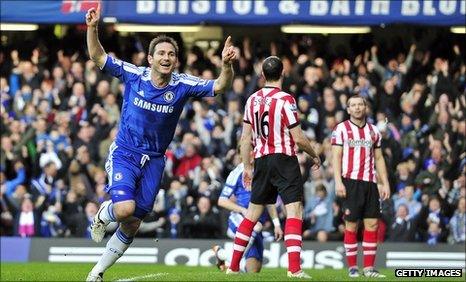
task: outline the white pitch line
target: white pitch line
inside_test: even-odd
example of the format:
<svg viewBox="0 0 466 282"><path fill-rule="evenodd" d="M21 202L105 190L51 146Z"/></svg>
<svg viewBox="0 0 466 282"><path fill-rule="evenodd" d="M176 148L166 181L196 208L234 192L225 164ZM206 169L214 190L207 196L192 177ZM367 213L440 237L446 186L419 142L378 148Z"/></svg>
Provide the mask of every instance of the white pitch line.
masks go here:
<svg viewBox="0 0 466 282"><path fill-rule="evenodd" d="M155 274L150 274L142 276L138 276L134 277L126 278L115 280L116 282L129 281L136 281L142 279L152 278L156 278L168 275L170 273L157 273Z"/></svg>

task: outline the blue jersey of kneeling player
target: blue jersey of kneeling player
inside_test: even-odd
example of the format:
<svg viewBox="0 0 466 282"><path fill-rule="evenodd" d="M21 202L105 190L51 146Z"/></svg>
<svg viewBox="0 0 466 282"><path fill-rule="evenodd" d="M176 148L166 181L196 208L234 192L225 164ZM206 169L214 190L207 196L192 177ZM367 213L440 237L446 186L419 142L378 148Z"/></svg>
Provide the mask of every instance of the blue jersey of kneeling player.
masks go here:
<svg viewBox="0 0 466 282"><path fill-rule="evenodd" d="M244 166L241 162L234 170L230 172L229 176L228 176L224 187L221 192L220 197L229 199L233 194L236 199L236 204L247 209L250 201L251 192L247 190L244 186L242 179L243 169L244 171ZM262 224L266 218L266 213L264 212L259 220Z"/></svg>
<svg viewBox="0 0 466 282"><path fill-rule="evenodd" d="M219 197L228 199L234 195L236 199L236 204L242 207L247 208L249 204L251 192L245 189L242 179L242 174L245 166L241 163L231 172L227 178L225 185ZM262 262L264 248L263 243L263 237L260 231L257 235L254 231L253 234L254 240L253 244L245 254L245 258L255 258ZM239 225L243 219L242 214L231 211L228 221L228 236L233 237ZM259 219L260 223L264 223L266 218L266 213L264 212Z"/></svg>
<svg viewBox="0 0 466 282"><path fill-rule="evenodd" d="M246 189L243 184L242 180L242 176L244 168L244 166L241 162L234 170L230 172L229 176L228 176L224 187L221 192L220 197L229 199L234 194L236 199L236 204L242 207L247 208L251 197L251 192Z"/></svg>
<svg viewBox="0 0 466 282"><path fill-rule="evenodd" d="M206 80L185 74L173 73L170 81L167 86L160 88L154 85L151 80L151 69L147 67L139 67L107 55L103 70L120 79L125 85L119 130L116 139L116 145L134 151L151 156L160 156L164 154L173 137L180 116L187 100L191 97L214 97L214 80Z"/></svg>

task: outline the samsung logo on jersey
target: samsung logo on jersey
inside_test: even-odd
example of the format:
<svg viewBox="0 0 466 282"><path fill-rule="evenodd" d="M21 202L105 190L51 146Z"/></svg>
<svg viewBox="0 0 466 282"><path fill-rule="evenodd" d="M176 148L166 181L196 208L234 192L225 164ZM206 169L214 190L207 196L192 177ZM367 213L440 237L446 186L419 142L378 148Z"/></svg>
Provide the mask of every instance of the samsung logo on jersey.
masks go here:
<svg viewBox="0 0 466 282"><path fill-rule="evenodd" d="M174 108L173 106L154 104L156 103L151 103L143 100L136 97L134 100L133 104L136 106L146 110L149 110L154 112L167 113L173 113Z"/></svg>
<svg viewBox="0 0 466 282"><path fill-rule="evenodd" d="M351 147L372 147L372 141L362 139L358 140L350 139L348 141L348 145Z"/></svg>

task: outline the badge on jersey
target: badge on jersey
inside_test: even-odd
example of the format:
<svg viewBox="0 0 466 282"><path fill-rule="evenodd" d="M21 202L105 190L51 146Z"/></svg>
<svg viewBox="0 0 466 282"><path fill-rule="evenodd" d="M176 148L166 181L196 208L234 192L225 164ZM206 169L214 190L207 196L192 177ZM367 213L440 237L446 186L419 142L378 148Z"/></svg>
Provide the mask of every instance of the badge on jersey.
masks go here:
<svg viewBox="0 0 466 282"><path fill-rule="evenodd" d="M123 177L121 172L119 172L114 175L114 180L117 181L121 180Z"/></svg>
<svg viewBox="0 0 466 282"><path fill-rule="evenodd" d="M167 91L169 92L164 93L163 97L166 102L169 102L173 101L174 97L174 93L171 91Z"/></svg>

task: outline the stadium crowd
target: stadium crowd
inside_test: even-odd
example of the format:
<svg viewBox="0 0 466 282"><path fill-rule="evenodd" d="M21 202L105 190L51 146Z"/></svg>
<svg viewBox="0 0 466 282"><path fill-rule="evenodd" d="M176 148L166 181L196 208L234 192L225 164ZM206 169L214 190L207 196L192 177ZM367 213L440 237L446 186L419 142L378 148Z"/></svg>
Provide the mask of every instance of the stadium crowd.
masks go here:
<svg viewBox="0 0 466 282"><path fill-rule="evenodd" d="M200 101L195 99L187 104L167 154L167 164L161 189L153 209L141 226L138 236L180 238L225 238L227 212L219 208L216 203L228 173L240 162L236 149L241 132L243 107L248 96L264 85L260 75L260 62L267 55L281 56L284 64L283 90L294 95L297 100L302 127L323 159L321 170L311 172L309 157L301 152L298 156L305 187L305 225L304 238L318 241L341 240L343 235L342 212L339 201L335 198L330 139L334 126L348 117L345 108L348 97L357 93L367 98L369 119L383 134L382 148L388 169L392 192L391 199L380 204L383 212L379 230L379 241L417 241L435 244L439 242L465 243L465 183L466 161L465 146L466 66L459 45L450 44L448 54L434 55L427 46L392 46L376 44L366 50L331 56L317 49L310 36L298 36L266 44L247 38L235 38L240 57L235 66L235 76L231 90L226 94ZM123 86L118 80L100 71L85 53L84 33L72 30L62 39L50 36L37 40L27 53L12 45L0 51L1 120L1 162L0 166L1 198L1 236L89 237L89 225L101 202L109 198L104 191L107 180L104 165L109 147L118 129ZM220 49L193 46L180 59L179 71L212 80L221 65ZM116 56L137 65L146 65L145 41L136 36L122 37L106 28L102 44ZM269 221L264 230L273 230ZM285 218L279 202L280 218ZM176 37L182 47L181 37Z"/></svg>

